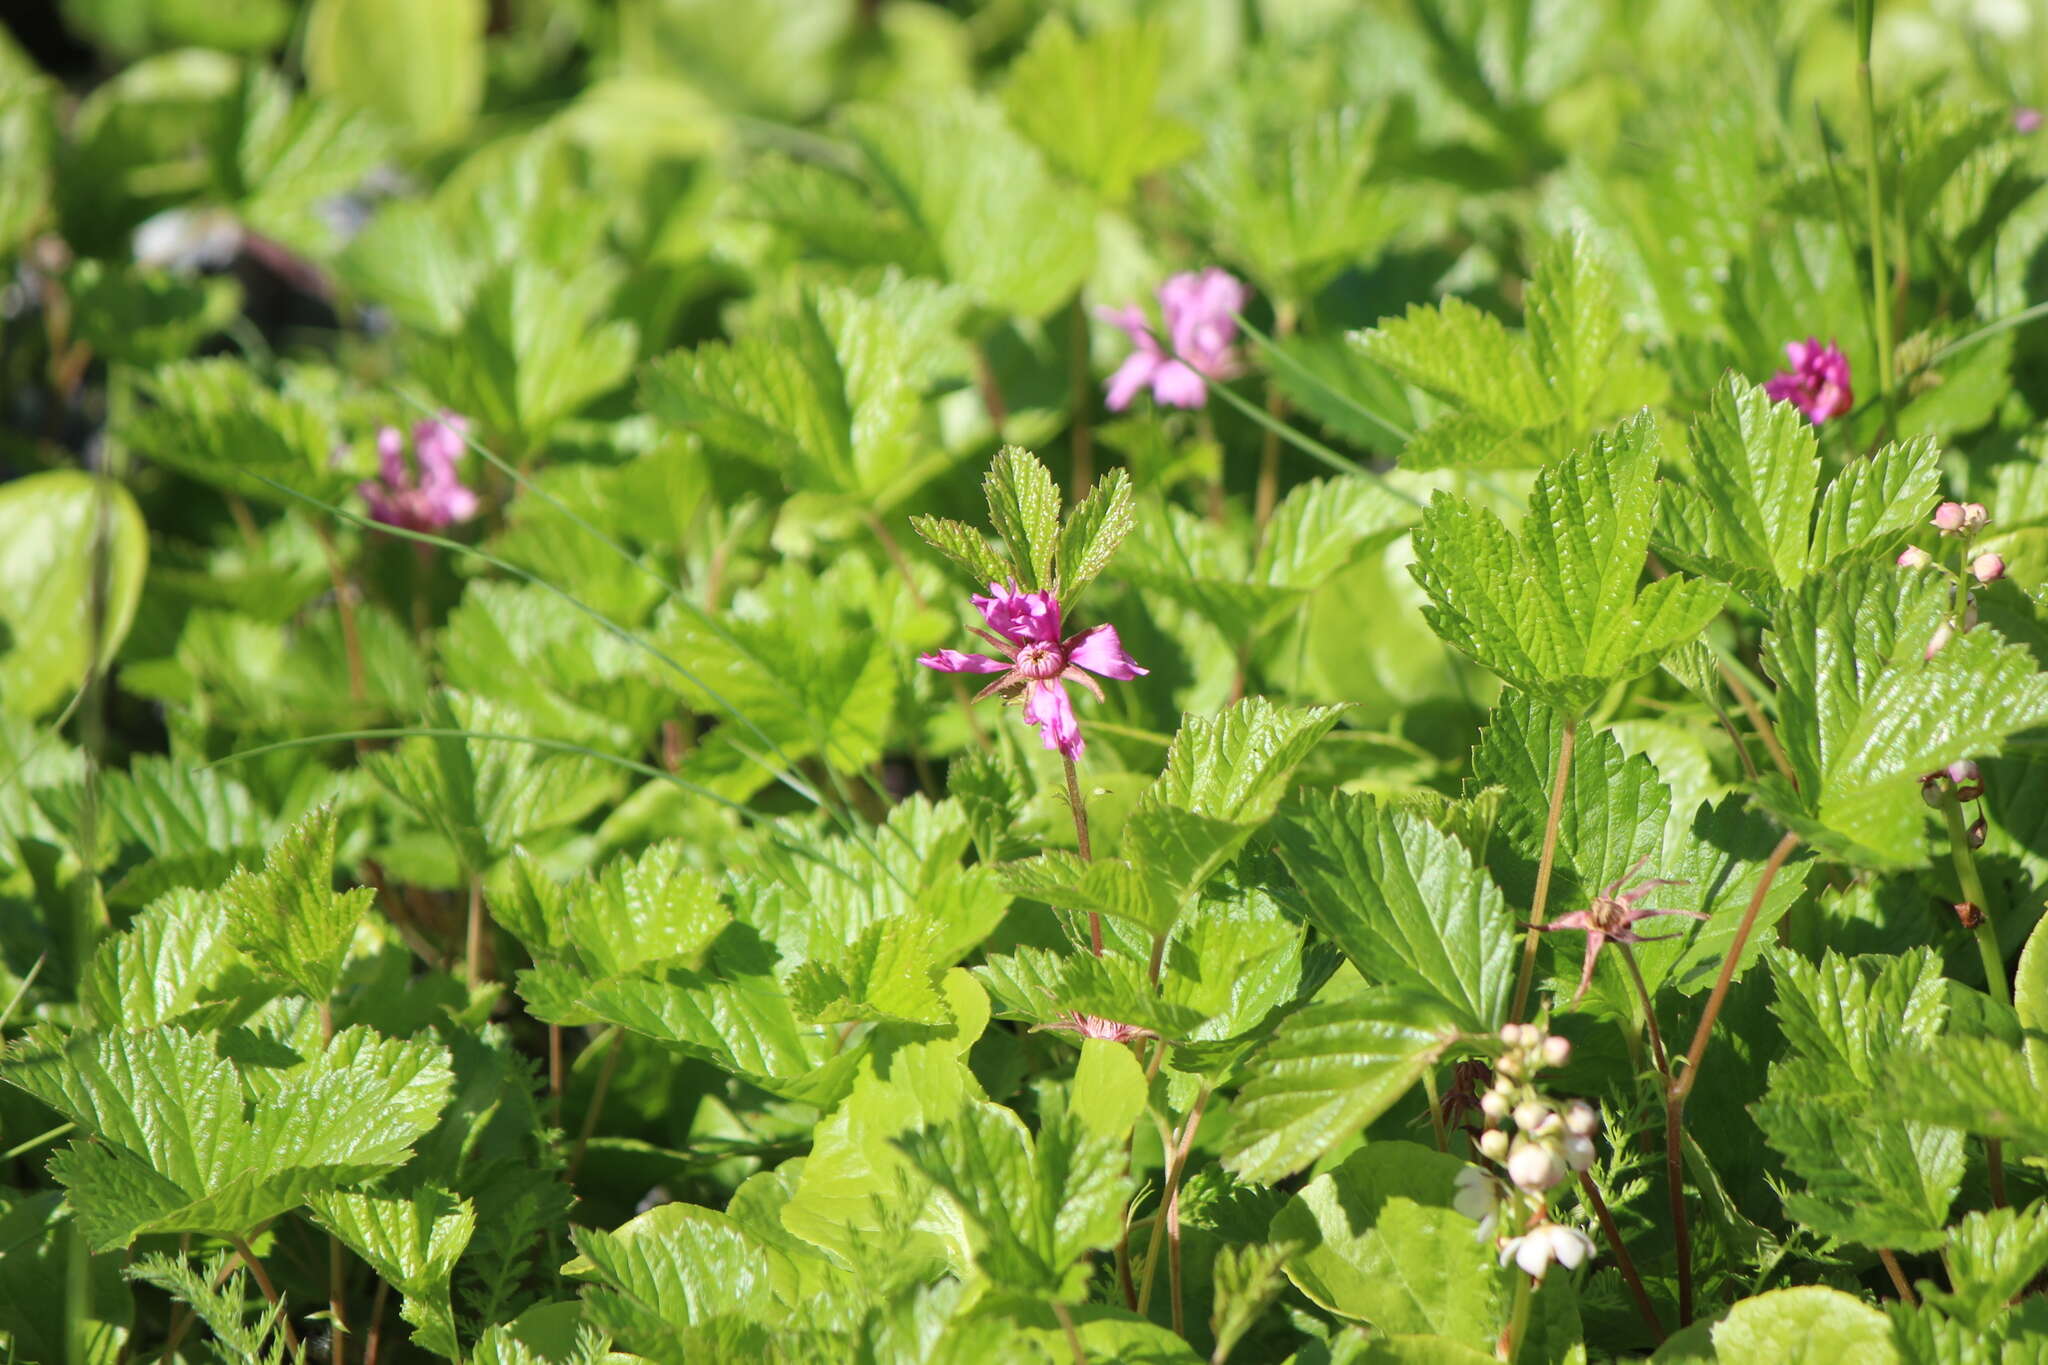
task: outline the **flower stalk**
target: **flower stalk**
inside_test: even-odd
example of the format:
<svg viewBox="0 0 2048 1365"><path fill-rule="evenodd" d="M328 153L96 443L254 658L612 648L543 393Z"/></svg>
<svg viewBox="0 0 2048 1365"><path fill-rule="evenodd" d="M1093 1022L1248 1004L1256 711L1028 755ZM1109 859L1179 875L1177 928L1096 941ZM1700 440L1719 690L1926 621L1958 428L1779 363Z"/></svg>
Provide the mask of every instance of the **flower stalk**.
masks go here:
<svg viewBox="0 0 2048 1365"><path fill-rule="evenodd" d="M1565 794L1575 747L1578 719L1575 715L1564 722L1548 810L1531 910L1530 924L1526 933L1513 1001L1508 1016L1511 1021L1521 1021L1526 1008L1533 979L1538 940L1544 923Z"/></svg>

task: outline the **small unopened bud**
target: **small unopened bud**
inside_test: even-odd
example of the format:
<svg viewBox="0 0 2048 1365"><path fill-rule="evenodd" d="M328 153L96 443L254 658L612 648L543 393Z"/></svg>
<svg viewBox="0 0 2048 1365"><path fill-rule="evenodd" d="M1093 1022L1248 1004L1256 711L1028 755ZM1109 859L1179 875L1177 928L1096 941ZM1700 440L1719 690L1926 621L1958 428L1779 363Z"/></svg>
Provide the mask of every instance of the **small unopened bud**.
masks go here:
<svg viewBox="0 0 2048 1365"><path fill-rule="evenodd" d="M1510 1140L1507 1133L1500 1129L1489 1129L1480 1135L1478 1142L1479 1150L1488 1158L1497 1162L1504 1160L1509 1150Z"/></svg>
<svg viewBox="0 0 2048 1365"><path fill-rule="evenodd" d="M1515 1125L1525 1133L1534 1134L1551 1111L1546 1106L1534 1100L1526 1101L1514 1109L1513 1114Z"/></svg>
<svg viewBox="0 0 2048 1365"><path fill-rule="evenodd" d="M1934 561L1928 552L1916 546L1910 546L1900 553L1896 561L1898 567L1910 569L1922 569L1930 567Z"/></svg>
<svg viewBox="0 0 2048 1365"><path fill-rule="evenodd" d="M1955 784L1954 794L1958 800L1966 802L1976 800L1983 792L1981 772L1977 764L1970 760L1960 760L1950 764L1945 771L1951 782Z"/></svg>
<svg viewBox="0 0 2048 1365"><path fill-rule="evenodd" d="M1945 620L1936 629L1923 651L1923 660L1932 660L1946 647L1953 635L1953 626Z"/></svg>
<svg viewBox="0 0 2048 1365"><path fill-rule="evenodd" d="M1936 529L1945 534L1955 534L1962 530L1965 517L1963 504L1951 501L1940 503L1930 522Z"/></svg>
<svg viewBox="0 0 2048 1365"><path fill-rule="evenodd" d="M1504 1097L1515 1092L1520 1084L1505 1074L1497 1074L1493 1082L1493 1092Z"/></svg>
<svg viewBox="0 0 2048 1365"><path fill-rule="evenodd" d="M1954 904L1953 908L1964 928L1973 930L1985 922L1985 916L1983 910L1973 902L1963 901Z"/></svg>
<svg viewBox="0 0 2048 1365"><path fill-rule="evenodd" d="M1589 1104L1584 1101L1573 1101L1568 1107L1564 1115L1566 1127L1575 1135L1583 1137L1589 1136L1597 1130L1599 1120L1597 1111Z"/></svg>
<svg viewBox="0 0 2048 1365"><path fill-rule="evenodd" d="M1962 528L1965 533L1974 533L1987 525L1990 519L1986 508L1981 504L1975 502L1962 504Z"/></svg>
<svg viewBox="0 0 2048 1365"><path fill-rule="evenodd" d="M1558 1184L1566 1174L1563 1164L1552 1152L1542 1145L1528 1142L1518 1142L1509 1156L1506 1167L1509 1177L1517 1187L1531 1193L1541 1192Z"/></svg>
<svg viewBox="0 0 2048 1365"><path fill-rule="evenodd" d="M1489 1090L1479 1098L1479 1107L1490 1122L1498 1124L1506 1115L1509 1109L1505 1099L1498 1091Z"/></svg>
<svg viewBox="0 0 2048 1365"><path fill-rule="evenodd" d="M1971 563L1971 573L1979 583L1988 584L2003 578L2007 569L2005 563L2000 555L1994 552L1988 552L1976 557Z"/></svg>
<svg viewBox="0 0 2048 1365"><path fill-rule="evenodd" d="M1568 1039L1561 1036L1553 1035L1544 1039L1542 1046L1542 1053L1545 1064L1550 1067L1562 1067L1568 1063L1571 1053L1571 1045Z"/></svg>
<svg viewBox="0 0 2048 1365"><path fill-rule="evenodd" d="M1921 780L1920 792L1923 803L1932 808L1939 808L1946 797L1942 782L1942 775L1937 773L1925 776Z"/></svg>
<svg viewBox="0 0 2048 1365"><path fill-rule="evenodd" d="M1966 830L1966 837L1968 845L1972 850L1981 849L1987 837L1988 829L1985 817L1980 815Z"/></svg>

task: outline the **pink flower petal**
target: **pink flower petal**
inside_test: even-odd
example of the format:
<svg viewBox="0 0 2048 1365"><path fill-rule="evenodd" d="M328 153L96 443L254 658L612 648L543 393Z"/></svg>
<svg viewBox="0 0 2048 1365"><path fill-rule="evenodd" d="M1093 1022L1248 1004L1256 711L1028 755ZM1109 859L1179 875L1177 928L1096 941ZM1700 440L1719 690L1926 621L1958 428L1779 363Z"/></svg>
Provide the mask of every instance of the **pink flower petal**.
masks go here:
<svg viewBox="0 0 2048 1365"><path fill-rule="evenodd" d="M1078 758L1085 747L1072 703L1062 683L1055 680L1034 682L1027 687L1023 717L1027 723L1039 728L1044 749L1060 751L1066 758Z"/></svg>
<svg viewBox="0 0 2048 1365"><path fill-rule="evenodd" d="M918 663L938 671L956 673L960 672L983 673L1002 672L1010 666L1007 661L994 659L987 656L948 649L943 649L936 652L919 656Z"/></svg>
<svg viewBox="0 0 2048 1365"><path fill-rule="evenodd" d="M1104 677L1119 680L1130 680L1147 674L1148 670L1137 665L1125 651L1115 628L1105 622L1088 629L1070 638L1065 645L1068 662Z"/></svg>
<svg viewBox="0 0 2048 1365"><path fill-rule="evenodd" d="M1207 386L1201 375L1189 365L1177 360L1169 360L1160 365L1152 383L1154 397L1161 405L1184 408L1199 408L1205 405Z"/></svg>
<svg viewBox="0 0 2048 1365"><path fill-rule="evenodd" d="M1155 349L1139 349L1126 358L1106 382L1105 405L1111 412L1120 412L1126 409L1139 392L1149 385L1164 362Z"/></svg>
<svg viewBox="0 0 2048 1365"><path fill-rule="evenodd" d="M991 596L971 599L992 629L1017 644L1041 643L1056 644L1060 639L1061 608L1050 592L1020 593L1001 585L991 584Z"/></svg>

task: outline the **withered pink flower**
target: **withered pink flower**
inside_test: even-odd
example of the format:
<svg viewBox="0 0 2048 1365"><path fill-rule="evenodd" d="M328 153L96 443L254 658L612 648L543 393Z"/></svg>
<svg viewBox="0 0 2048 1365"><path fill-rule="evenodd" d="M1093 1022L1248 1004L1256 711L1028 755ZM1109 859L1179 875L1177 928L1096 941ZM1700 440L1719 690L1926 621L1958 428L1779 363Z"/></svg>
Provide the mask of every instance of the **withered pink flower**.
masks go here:
<svg viewBox="0 0 2048 1365"><path fill-rule="evenodd" d="M998 693L1022 697L1024 722L1040 729L1043 746L1074 760L1085 747L1065 682L1079 682L1100 700L1104 697L1092 674L1125 681L1147 674L1126 654L1114 627L1103 623L1063 639L1061 606L1050 592L1019 593L1014 585L990 584L990 595L971 598L990 629L973 629L1004 656L999 658L947 649L920 656L919 662L940 672L1003 673L977 695L976 701Z"/></svg>
<svg viewBox="0 0 2048 1365"><path fill-rule="evenodd" d="M1156 1039L1160 1036L1154 1031L1138 1026L1079 1012L1066 1011L1050 1021L1036 1025L1031 1031L1070 1031L1085 1039L1091 1038L1123 1043L1138 1039Z"/></svg>
<svg viewBox="0 0 2048 1365"><path fill-rule="evenodd" d="M1610 940L1624 945L1663 941L1677 935L1642 936L1633 931L1634 924L1644 918L1667 915L1681 915L1704 921L1710 917L1702 912L1641 906L1639 902L1657 888L1684 884L1672 879L1651 879L1623 889L1648 858L1643 859L1593 899L1588 908L1557 917L1538 927L1543 932L1563 930L1583 931L1587 935L1581 980L1571 1002L1576 1005L1590 984L1601 948Z"/></svg>
<svg viewBox="0 0 2048 1365"><path fill-rule="evenodd" d="M1805 340L1788 343L1784 349L1792 369L1773 376L1764 386L1767 395L1775 401L1791 401L1816 425L1847 412L1853 403L1849 364L1846 357L1833 342L1823 347L1811 336Z"/></svg>
<svg viewBox="0 0 2048 1365"><path fill-rule="evenodd" d="M403 437L396 427L385 426L378 433L379 479L362 482L357 489L366 500L373 520L392 526L417 531L437 531L475 516L479 503L476 493L463 484L455 464L463 450L468 420L445 410L437 416L414 425L411 462L407 461Z"/></svg>
<svg viewBox="0 0 2048 1365"><path fill-rule="evenodd" d="M1238 329L1235 316L1250 301L1250 288L1226 271L1213 267L1200 272L1184 272L1170 277L1157 292L1172 354L1162 348L1143 311L1136 306L1097 309L1098 316L1124 330L1136 348L1108 380L1105 403L1111 411L1123 411L1141 390L1151 387L1155 401L1168 407L1197 408L1205 405L1208 381L1233 379L1242 369L1234 344Z"/></svg>

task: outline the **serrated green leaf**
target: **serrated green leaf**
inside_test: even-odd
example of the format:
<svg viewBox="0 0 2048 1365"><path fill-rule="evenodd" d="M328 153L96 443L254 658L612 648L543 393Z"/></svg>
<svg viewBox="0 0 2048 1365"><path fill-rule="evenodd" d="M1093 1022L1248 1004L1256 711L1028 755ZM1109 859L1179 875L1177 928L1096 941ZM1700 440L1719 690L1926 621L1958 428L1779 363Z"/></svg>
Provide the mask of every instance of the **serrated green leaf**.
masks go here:
<svg viewBox="0 0 2048 1365"><path fill-rule="evenodd" d="M1610 416L1663 401L1669 384L1661 370L1642 361L1631 346L1624 348L1623 318L1616 293L1614 272L1584 233L1568 232L1556 236L1538 255L1525 301L1527 333L1538 372L1548 381L1564 414L1565 430L1575 436Z"/></svg>
<svg viewBox="0 0 2048 1365"><path fill-rule="evenodd" d="M1884 1315L1857 1298L1838 1290L1817 1286L1804 1286L1768 1292L1736 1303L1725 1319L1711 1327L1714 1359L1727 1362L1772 1360L1790 1365L1824 1365L1851 1357L1875 1365L1895 1365L1899 1359Z"/></svg>
<svg viewBox="0 0 2048 1365"><path fill-rule="evenodd" d="M828 962L815 958L793 971L787 983L792 1005L798 1014L818 1024L840 1024L852 1021L892 1021L935 1026L946 1024L951 1018L936 986L943 969L934 950L935 926L899 919L871 923L847 947Z"/></svg>
<svg viewBox="0 0 2048 1365"><path fill-rule="evenodd" d="M1095 1135L1117 1143L1126 1140L1139 1116L1145 1111L1148 1089L1146 1074L1130 1046L1100 1038L1086 1038L1081 1041L1081 1055L1076 1067L1069 1104L1070 1112Z"/></svg>
<svg viewBox="0 0 2048 1365"><path fill-rule="evenodd" d="M803 292L791 310L731 342L710 342L655 363L642 382L644 402L660 416L702 436L710 444L779 472L793 490L862 499L884 512L940 468L944 456L929 446L923 434L914 337L901 325L888 297L821 285Z"/></svg>
<svg viewBox="0 0 2048 1365"><path fill-rule="evenodd" d="M1004 99L1009 119L1059 168L1090 186L1108 204L1127 201L1135 181L1176 161L1196 146L1196 135L1187 126L1154 111L1166 57L1163 28L1129 24L1095 29L1081 38L1063 16L1054 15L1039 23L1026 47L1010 65Z"/></svg>
<svg viewBox="0 0 2048 1365"><path fill-rule="evenodd" d="M1922 1051L1895 1058L1891 1086L1877 1093L1886 1112L1897 1118L1942 1125L1980 1136L2009 1140L2028 1153L2048 1153L2048 1075L2040 1072L2021 1048L1995 1038L1947 1035ZM2038 1035L2029 1035L2028 1042L2042 1049Z"/></svg>
<svg viewBox="0 0 2048 1365"><path fill-rule="evenodd" d="M1057 562L1062 605L1069 610L1085 588L1106 568L1135 522L1134 500L1128 475L1120 467L1105 474L1068 515L1061 532Z"/></svg>
<svg viewBox="0 0 2048 1365"><path fill-rule="evenodd" d="M1120 859L1081 860L1076 854L1055 850L1025 861L1007 864L1001 869L1005 885L1014 894L1038 900L1059 909L1108 915L1128 922L1148 935L1158 935L1170 927L1178 907L1174 889L1148 869Z"/></svg>
<svg viewBox="0 0 2048 1365"><path fill-rule="evenodd" d="M10 1059L4 1078L74 1120L93 1140L75 1142L52 1160L52 1172L70 1191L86 1234L97 1249L121 1248L147 1232L189 1232L241 1237L315 1192L355 1184L404 1163L411 1143L433 1126L447 1100L451 1078L444 1050L429 1042L379 1038L360 1027L337 1033L324 1052L278 1074L275 1091L245 1114L244 1083L233 1064L215 1054L211 1039L172 1026L137 1034L82 1034Z"/></svg>
<svg viewBox="0 0 2048 1365"><path fill-rule="evenodd" d="M181 888L152 903L132 920L126 932L104 939L95 950L80 989L80 1002L94 1022L104 1029L140 1030L187 1018L227 994L223 980L235 963L235 954L216 900L193 890Z"/></svg>
<svg viewBox="0 0 2048 1365"><path fill-rule="evenodd" d="M1010 130L993 107L963 94L923 99L916 106L864 105L845 110L839 125L863 155L885 205L913 227L918 259L904 261L905 269L932 269L992 310L1037 318L1069 299L1094 259L1094 224L1085 197L1054 182L1037 149Z"/></svg>
<svg viewBox="0 0 2048 1365"><path fill-rule="evenodd" d="M1489 1243L1477 1236L1474 1222L1451 1207L1456 1175L1466 1163L1408 1142L1372 1143L1301 1189L1272 1221L1271 1237L1300 1243L1303 1249L1287 1262L1287 1275L1310 1299L1330 1311L1365 1322L1381 1333L1429 1333L1474 1347L1492 1343L1501 1317L1501 1276Z"/></svg>
<svg viewBox="0 0 2048 1365"><path fill-rule="evenodd" d="M2048 1204L2038 1202L2025 1209L1999 1208L1969 1213L1948 1230L1944 1261L1953 1289L1945 1293L1930 1287L1925 1293L1926 1301L1980 1332L1990 1327L2048 1264Z"/></svg>
<svg viewBox="0 0 2048 1365"><path fill-rule="evenodd" d="M459 1359L462 1351L449 1294L455 1266L475 1231L476 1215L472 1204L438 1188L423 1187L399 1195L336 1191L312 1194L307 1201L317 1221L359 1256L403 1297L402 1316L414 1326L413 1343L451 1359Z"/></svg>
<svg viewBox="0 0 2048 1365"><path fill-rule="evenodd" d="M1779 735L1799 780L1797 797L1775 785L1759 791L1776 814L1805 817L1809 836L1831 843L1830 852L1867 866L1909 866L1927 856L1916 779L1960 759L1994 756L2009 735L2048 719L2048 678L2037 673L2030 655L1986 628L1962 633L1931 659L1922 657L1948 610L1946 581L1932 574L1899 571L1891 566L1861 562L1810 580L1787 598L1765 639L1765 660L1778 685Z"/></svg>
<svg viewBox="0 0 2048 1365"><path fill-rule="evenodd" d="M267 975L323 1004L333 993L359 922L376 895L369 887L338 894L332 889L336 814L332 805L321 808L294 826L267 854L261 872L244 869L228 880L217 892L233 944Z"/></svg>
<svg viewBox="0 0 2048 1365"><path fill-rule="evenodd" d="M1409 812L1388 809L1368 796L1312 797L1289 811L1278 827L1281 854L1300 892L1309 922L1339 945L1366 980L1430 996L1464 1029L1483 1032L1499 1027L1514 976L1516 932L1499 890L1455 840Z"/></svg>
<svg viewBox="0 0 2048 1365"><path fill-rule="evenodd" d="M897 1143L912 1164L954 1200L975 1230L975 1266L998 1285L1026 1292L1057 1293L1069 1266L1086 1252L1114 1243L1131 1181L1123 1169L1122 1144L1092 1131L1071 1113L1061 1111L1047 1117L1034 1137L1010 1109L972 1101L950 1120L905 1134Z"/></svg>
<svg viewBox="0 0 2048 1365"><path fill-rule="evenodd" d="M1224 1141L1223 1165L1244 1181L1265 1184L1306 1166L1335 1144L1355 1134L1401 1097L1457 1038L1458 1025L1430 998L1381 987L1336 1003L1308 1008L1288 1019L1257 1055L1257 1066L1239 1094Z"/></svg>
<svg viewBox="0 0 2048 1365"><path fill-rule="evenodd" d="M483 93L485 6L477 0L452 0L444 5L416 6L383 0L317 0L306 19L304 63L312 89L339 96L368 110L421 142L441 141L460 133L474 117Z"/></svg>
<svg viewBox="0 0 2048 1365"><path fill-rule="evenodd" d="M993 552L981 532L961 522L920 514L909 519L913 530L929 545L966 572L979 590L989 584L1001 583L1015 575L1015 571Z"/></svg>
<svg viewBox="0 0 2048 1365"><path fill-rule="evenodd" d="M296 506L293 492L324 502L334 502L344 487L345 476L329 469L337 433L328 415L306 397L270 388L241 360L217 357L161 366L140 383L140 399L120 424L120 435L140 453L177 472L248 499L272 505Z"/></svg>
<svg viewBox="0 0 2048 1365"><path fill-rule="evenodd" d="M1510 334L1498 318L1453 295L1436 307L1413 304L1402 318L1383 319L1378 327L1356 335L1355 340L1372 360L1453 408L1504 432L1520 432L1547 426L1564 416L1557 397L1544 381L1527 338Z"/></svg>
<svg viewBox="0 0 2048 1365"><path fill-rule="evenodd" d="M1017 446L1005 446L997 454L982 482L992 525L1009 548L1009 561L1016 568L1018 588L1027 592L1046 591L1058 596L1062 588L1057 578L1061 498L1048 470L1032 453Z"/></svg>
<svg viewBox="0 0 2048 1365"><path fill-rule="evenodd" d="M1569 713L1583 711L1614 682L1642 675L1667 652L1697 635L1721 607L1725 591L1716 584L1671 575L1638 592L1656 493L1657 432L1654 420L1645 412L1538 476L1521 538L1515 538L1492 512L1440 493L1427 510L1415 537L1418 560L1413 573L1432 599L1423 612L1439 636L1512 684Z"/></svg>
<svg viewBox="0 0 2048 1365"><path fill-rule="evenodd" d="M727 1319L745 1323L763 1314L772 1303L772 1288L762 1245L722 1213L676 1201L653 1208L611 1231L578 1227L571 1232L580 1255L564 1269L594 1281L584 1298L586 1319L634 1352L660 1358L686 1348L694 1332Z"/></svg>

